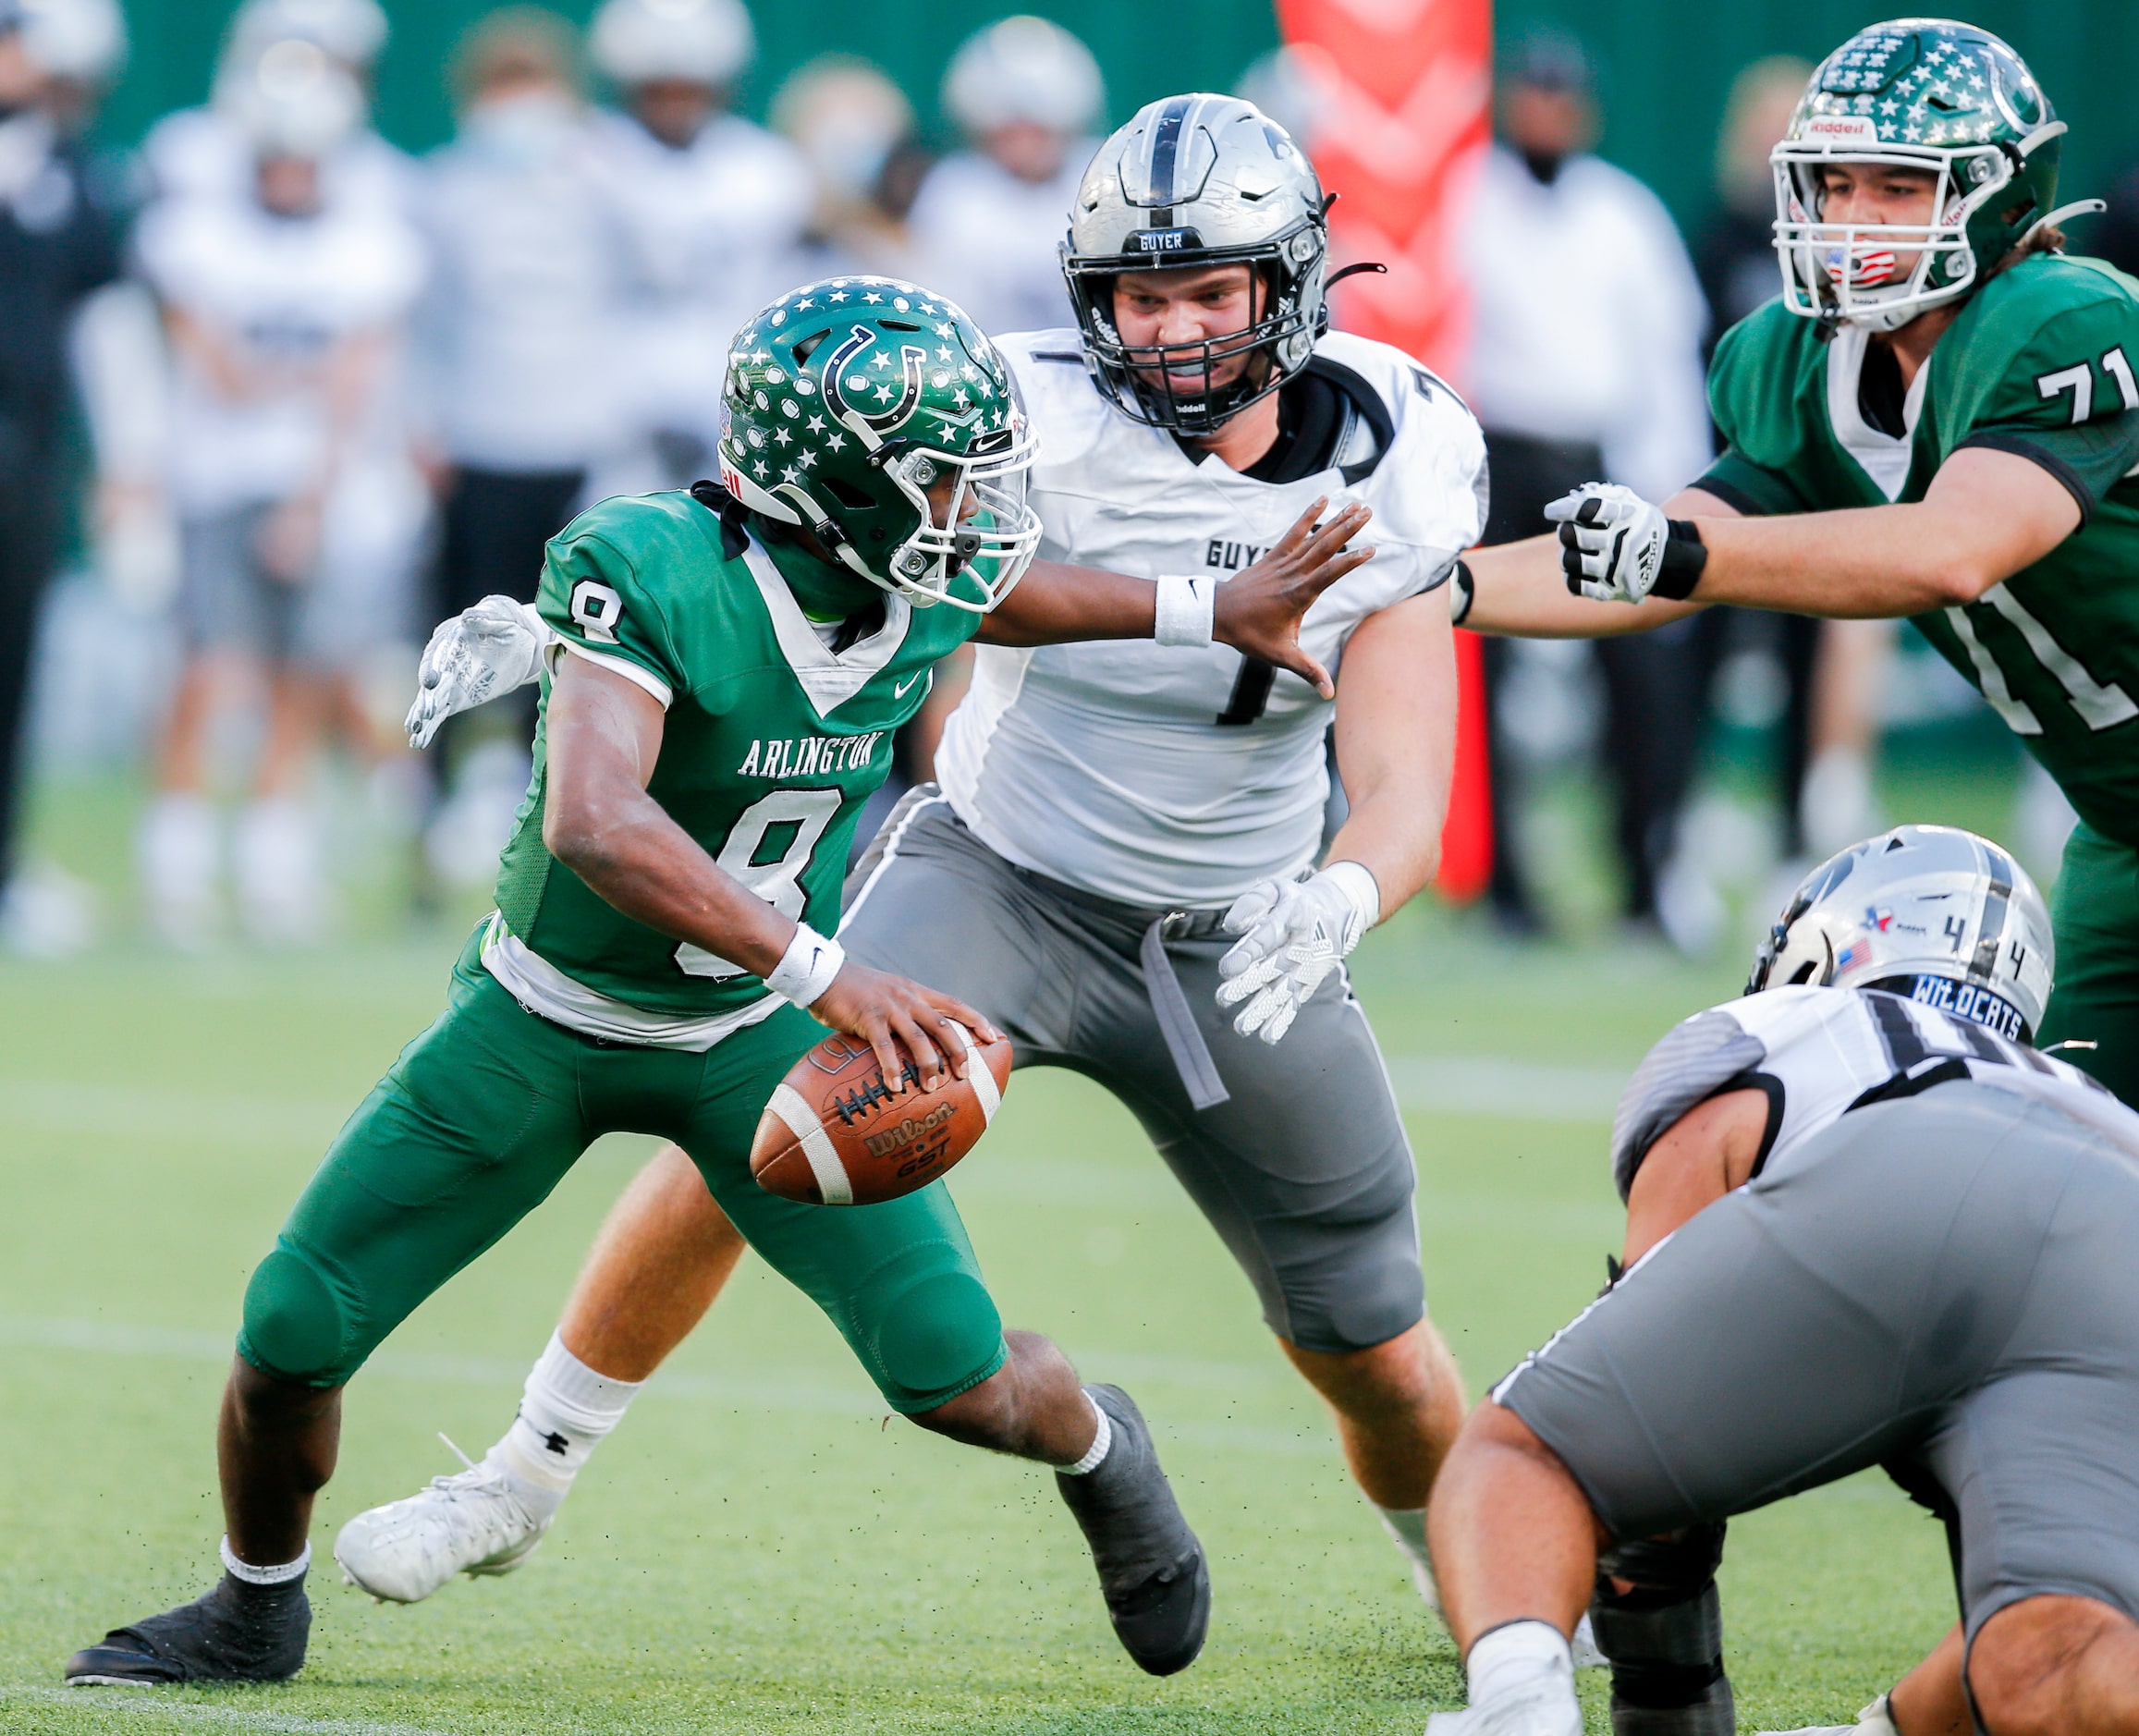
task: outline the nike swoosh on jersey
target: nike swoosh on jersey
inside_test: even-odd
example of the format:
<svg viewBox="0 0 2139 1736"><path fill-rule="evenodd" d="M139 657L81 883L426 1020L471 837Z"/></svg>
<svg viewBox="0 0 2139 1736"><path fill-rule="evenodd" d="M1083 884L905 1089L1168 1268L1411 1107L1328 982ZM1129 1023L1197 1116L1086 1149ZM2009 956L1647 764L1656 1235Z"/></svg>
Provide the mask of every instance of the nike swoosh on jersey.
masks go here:
<svg viewBox="0 0 2139 1736"><path fill-rule="evenodd" d="M922 675L917 675L901 683L895 685L894 693L894 699L902 697L916 682L922 679Z"/></svg>

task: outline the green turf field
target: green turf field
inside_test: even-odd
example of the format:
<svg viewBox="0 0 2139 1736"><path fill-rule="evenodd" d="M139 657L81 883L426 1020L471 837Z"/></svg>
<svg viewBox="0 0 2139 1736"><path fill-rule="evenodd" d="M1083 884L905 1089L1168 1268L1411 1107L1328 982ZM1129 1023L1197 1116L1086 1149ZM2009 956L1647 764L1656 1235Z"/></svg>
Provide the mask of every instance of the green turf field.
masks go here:
<svg viewBox="0 0 2139 1736"><path fill-rule="evenodd" d="M75 1645L205 1590L214 1573L214 1410L246 1276L340 1118L436 1007L457 937L442 928L278 960L245 951L192 962L117 944L68 966L0 965L0 1730L417 1732L892 1731L1411 1732L1461 1698L1454 1653L1342 1473L1321 1412L1268 1344L1246 1287L1123 1112L1088 1083L1045 1071L1019 1077L1003 1119L954 1186L1008 1319L1056 1335L1089 1376L1122 1381L1150 1413L1183 1502L1211 1550L1216 1605L1209 1649L1184 1677L1150 1682L1114 1646L1083 1550L1045 1475L936 1440L885 1414L829 1327L794 1293L748 1262L724 1302L597 1456L538 1559L510 1579L458 1583L419 1608L380 1608L316 1570L312 1660L298 1686L240 1691L62 1691L58 1667ZM1358 972L1410 1116L1432 1305L1476 1391L1594 1295L1618 1226L1601 1149L1619 1080L1670 1021L1736 989L1740 957L1698 968L1611 943L1517 950L1473 923L1415 907L1370 941ZM1937 1637L1953 1610L1941 1533L1882 1481L1864 1477L1734 1524L1724 1596L1742 1730L1845 1720ZM456 1466L437 1431L478 1455L506 1423L594 1225L646 1148L621 1138L597 1147L541 1212L414 1317L352 1387L340 1473L318 1509L319 1559L348 1516ZM113 837L94 805L43 817L45 837ZM1609 1730L1591 1677L1592 1730Z"/></svg>

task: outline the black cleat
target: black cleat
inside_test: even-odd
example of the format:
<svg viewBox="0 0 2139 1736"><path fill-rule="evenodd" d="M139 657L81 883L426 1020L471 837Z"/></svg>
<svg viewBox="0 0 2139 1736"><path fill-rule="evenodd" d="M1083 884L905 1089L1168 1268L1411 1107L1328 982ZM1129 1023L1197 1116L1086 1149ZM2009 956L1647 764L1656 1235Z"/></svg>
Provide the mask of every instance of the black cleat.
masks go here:
<svg viewBox="0 0 2139 1736"><path fill-rule="evenodd" d="M149 1687L206 1681L281 1681L295 1677L304 1663L311 1614L301 1578L272 1586L256 1586L227 1574L212 1592L192 1603L106 1634L104 1640L73 1655L64 1671L68 1685L114 1685Z"/></svg>
<svg viewBox="0 0 2139 1736"><path fill-rule="evenodd" d="M1057 1473L1057 1485L1091 1547L1108 1612L1118 1638L1139 1667L1157 1677L1185 1669L1199 1655L1207 1634L1211 1597L1205 1558L1168 1485L1143 1418L1130 1395L1114 1386L1097 1385L1083 1388L1111 1424L1112 1440L1106 1458L1093 1472L1077 1477Z"/></svg>

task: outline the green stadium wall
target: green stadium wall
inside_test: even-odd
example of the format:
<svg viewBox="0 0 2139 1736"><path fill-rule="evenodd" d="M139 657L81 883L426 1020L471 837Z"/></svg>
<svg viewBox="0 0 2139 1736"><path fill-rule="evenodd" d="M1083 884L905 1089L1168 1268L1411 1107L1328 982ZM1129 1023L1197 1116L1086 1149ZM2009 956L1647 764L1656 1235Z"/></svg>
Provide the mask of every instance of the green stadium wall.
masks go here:
<svg viewBox="0 0 2139 1736"><path fill-rule="evenodd" d="M1537 23L1571 29L1590 45L1598 66L1607 122L1602 152L1654 185L1684 222L1695 219L1707 202L1715 135L1730 77L1748 61L1775 52L1815 56L1880 15L1840 0L1509 0L1497 9L1503 41ZM2139 0L1980 0L1966 16L2005 35L2031 63L2072 128L2064 184L2068 196L2104 192L2117 173L2139 155L2139 106L2120 94L2139 72ZM1113 119L1176 88L1227 88L1277 37L1266 0L1085 0L1080 6L1037 5L1091 43L1106 74ZM788 70L832 48L874 59L911 93L926 126L942 128L934 93L946 58L964 34L1008 8L986 0L753 0L762 55L739 92L744 108L759 113ZM106 110L106 136L129 142L165 110L202 99L231 0L128 0L135 43L130 67ZM386 134L411 149L437 143L450 128L442 72L457 35L487 7L471 0L387 0L394 33L379 71L379 115ZM583 19L593 0L567 0L556 10Z"/></svg>

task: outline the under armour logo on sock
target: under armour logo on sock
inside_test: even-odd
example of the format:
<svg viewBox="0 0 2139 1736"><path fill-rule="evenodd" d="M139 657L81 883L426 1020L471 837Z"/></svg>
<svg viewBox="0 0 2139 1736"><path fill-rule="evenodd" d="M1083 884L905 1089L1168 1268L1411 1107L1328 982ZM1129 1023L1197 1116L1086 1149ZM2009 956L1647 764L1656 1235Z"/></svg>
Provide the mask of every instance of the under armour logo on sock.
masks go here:
<svg viewBox="0 0 2139 1736"><path fill-rule="evenodd" d="M568 1438L560 1434L552 1431L544 1436L544 1445L549 1452L562 1456L568 1453L570 1445Z"/></svg>

